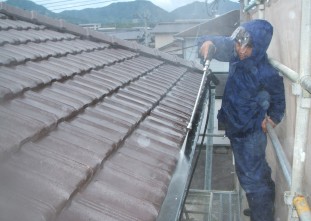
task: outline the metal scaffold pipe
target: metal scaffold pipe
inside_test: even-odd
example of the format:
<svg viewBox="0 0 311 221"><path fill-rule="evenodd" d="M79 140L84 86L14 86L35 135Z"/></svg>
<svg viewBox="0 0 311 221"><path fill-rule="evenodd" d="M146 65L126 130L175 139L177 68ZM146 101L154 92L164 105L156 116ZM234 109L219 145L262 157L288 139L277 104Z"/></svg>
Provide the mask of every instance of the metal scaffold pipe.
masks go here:
<svg viewBox="0 0 311 221"><path fill-rule="evenodd" d="M300 79L301 86L311 94L311 75L307 75Z"/></svg>
<svg viewBox="0 0 311 221"><path fill-rule="evenodd" d="M297 83L299 79L299 74L293 70L289 68L281 63L275 60L276 59L269 58L269 61L271 65L272 65L282 73L282 75L283 75L292 81L292 82Z"/></svg>
<svg viewBox="0 0 311 221"><path fill-rule="evenodd" d="M272 124L268 124L267 127L268 133L270 137L272 143L277 157L278 159L284 175L287 182L288 186L291 186L291 180L292 172L291 167L283 150L282 145L281 145L277 136L274 130L271 125Z"/></svg>
<svg viewBox="0 0 311 221"><path fill-rule="evenodd" d="M269 58L269 60L270 64L274 66L277 69L286 77L294 83L299 83L302 87L304 89L311 93L311 75L310 71L309 74L302 76L304 77L299 77L299 74L293 70L289 68L281 63L271 58Z"/></svg>
<svg viewBox="0 0 311 221"><path fill-rule="evenodd" d="M299 216L299 220L302 221L310 221L311 219L311 213L310 208L305 197L301 196L297 196L293 199L293 203L296 209Z"/></svg>

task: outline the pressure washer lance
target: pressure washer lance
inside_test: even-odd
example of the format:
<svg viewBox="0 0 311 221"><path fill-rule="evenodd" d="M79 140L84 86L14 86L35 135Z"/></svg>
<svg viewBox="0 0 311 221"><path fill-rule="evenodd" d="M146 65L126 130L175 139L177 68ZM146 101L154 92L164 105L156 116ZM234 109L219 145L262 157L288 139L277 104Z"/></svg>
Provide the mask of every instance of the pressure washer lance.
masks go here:
<svg viewBox="0 0 311 221"><path fill-rule="evenodd" d="M208 54L204 64L203 73L203 75L198 93L195 103L194 107L189 123L187 127L187 130L191 130L194 118L194 116L196 112L200 97L201 97L203 85L204 85L205 79L207 76L207 82L212 81L213 81L214 84L217 85L219 84L219 80L212 74L211 70L209 70L210 63L213 58L214 54L215 54L216 48L213 44L211 44L208 49Z"/></svg>

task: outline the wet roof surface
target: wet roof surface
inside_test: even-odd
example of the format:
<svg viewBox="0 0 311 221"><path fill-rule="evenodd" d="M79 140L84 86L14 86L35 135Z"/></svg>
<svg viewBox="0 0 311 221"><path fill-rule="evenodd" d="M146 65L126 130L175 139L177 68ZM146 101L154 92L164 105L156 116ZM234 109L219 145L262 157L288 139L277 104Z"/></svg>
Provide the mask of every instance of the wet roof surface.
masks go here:
<svg viewBox="0 0 311 221"><path fill-rule="evenodd" d="M76 32L84 33L84 29L62 24L61 31L57 31L56 20L38 17L33 14L0 3L0 161L0 220L11 221L20 221L55 220L59 221L100 220L155 220L159 212L178 159L181 147L186 135L186 128L190 118L202 76L195 67L180 59L124 41L118 44L118 40L106 41L99 39L112 39L93 32L88 39Z"/></svg>

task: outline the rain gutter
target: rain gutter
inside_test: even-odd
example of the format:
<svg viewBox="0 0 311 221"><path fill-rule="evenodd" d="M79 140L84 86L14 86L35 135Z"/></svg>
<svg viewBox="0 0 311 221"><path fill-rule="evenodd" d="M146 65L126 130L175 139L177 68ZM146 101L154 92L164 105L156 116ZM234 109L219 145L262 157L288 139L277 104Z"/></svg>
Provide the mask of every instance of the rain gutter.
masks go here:
<svg viewBox="0 0 311 221"><path fill-rule="evenodd" d="M180 152L180 157L175 171L173 175L165 198L157 218L156 221L175 221L180 220L187 195L188 188L191 180L192 172L195 168L195 160L197 156L197 152L195 151L197 146L197 142L200 136L200 131L204 117L204 113L205 113L207 109L208 91L208 87L206 83L202 87L202 93L197 105L195 114L193 119L192 128L188 131L182 148Z"/></svg>

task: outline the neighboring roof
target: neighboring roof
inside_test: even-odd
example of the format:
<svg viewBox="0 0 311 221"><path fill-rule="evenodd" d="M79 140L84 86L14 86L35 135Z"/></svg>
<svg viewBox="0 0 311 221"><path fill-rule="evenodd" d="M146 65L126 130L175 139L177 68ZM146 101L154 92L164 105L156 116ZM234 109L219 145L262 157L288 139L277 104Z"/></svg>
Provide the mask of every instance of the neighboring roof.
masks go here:
<svg viewBox="0 0 311 221"><path fill-rule="evenodd" d="M178 33L182 31L186 30L195 26L203 22L202 20L192 20L188 21L184 21L168 22L160 23L155 26L154 29L151 30L151 33L160 34L165 34Z"/></svg>
<svg viewBox="0 0 311 221"><path fill-rule="evenodd" d="M130 30L126 31L120 31L110 32L106 32L104 33L110 36L113 36L120 39L127 40L138 40L142 38L143 38L144 32L144 30Z"/></svg>
<svg viewBox="0 0 311 221"><path fill-rule="evenodd" d="M84 29L60 20L55 20L0 3L0 220L11 221L36 221L125 220L156 220L180 155L180 149L187 133L186 129L193 109L201 79L201 65L190 62L134 43L113 38L101 33Z"/></svg>
<svg viewBox="0 0 311 221"><path fill-rule="evenodd" d="M159 48L158 49L162 51L166 49L168 49L174 47L182 47L182 45L183 41L180 39L175 39L174 41Z"/></svg>
<svg viewBox="0 0 311 221"><path fill-rule="evenodd" d="M183 42L179 39L175 39L174 41L170 43L159 48L157 48L161 51L171 54L182 55L183 52L182 48L183 44L182 44Z"/></svg>
<svg viewBox="0 0 311 221"><path fill-rule="evenodd" d="M183 31L175 35L175 37L194 37L208 35L223 35L227 36L231 35L234 30L240 25L240 12L239 10L236 10L232 11L215 18L200 24L194 27L192 27L187 30L183 30Z"/></svg>

